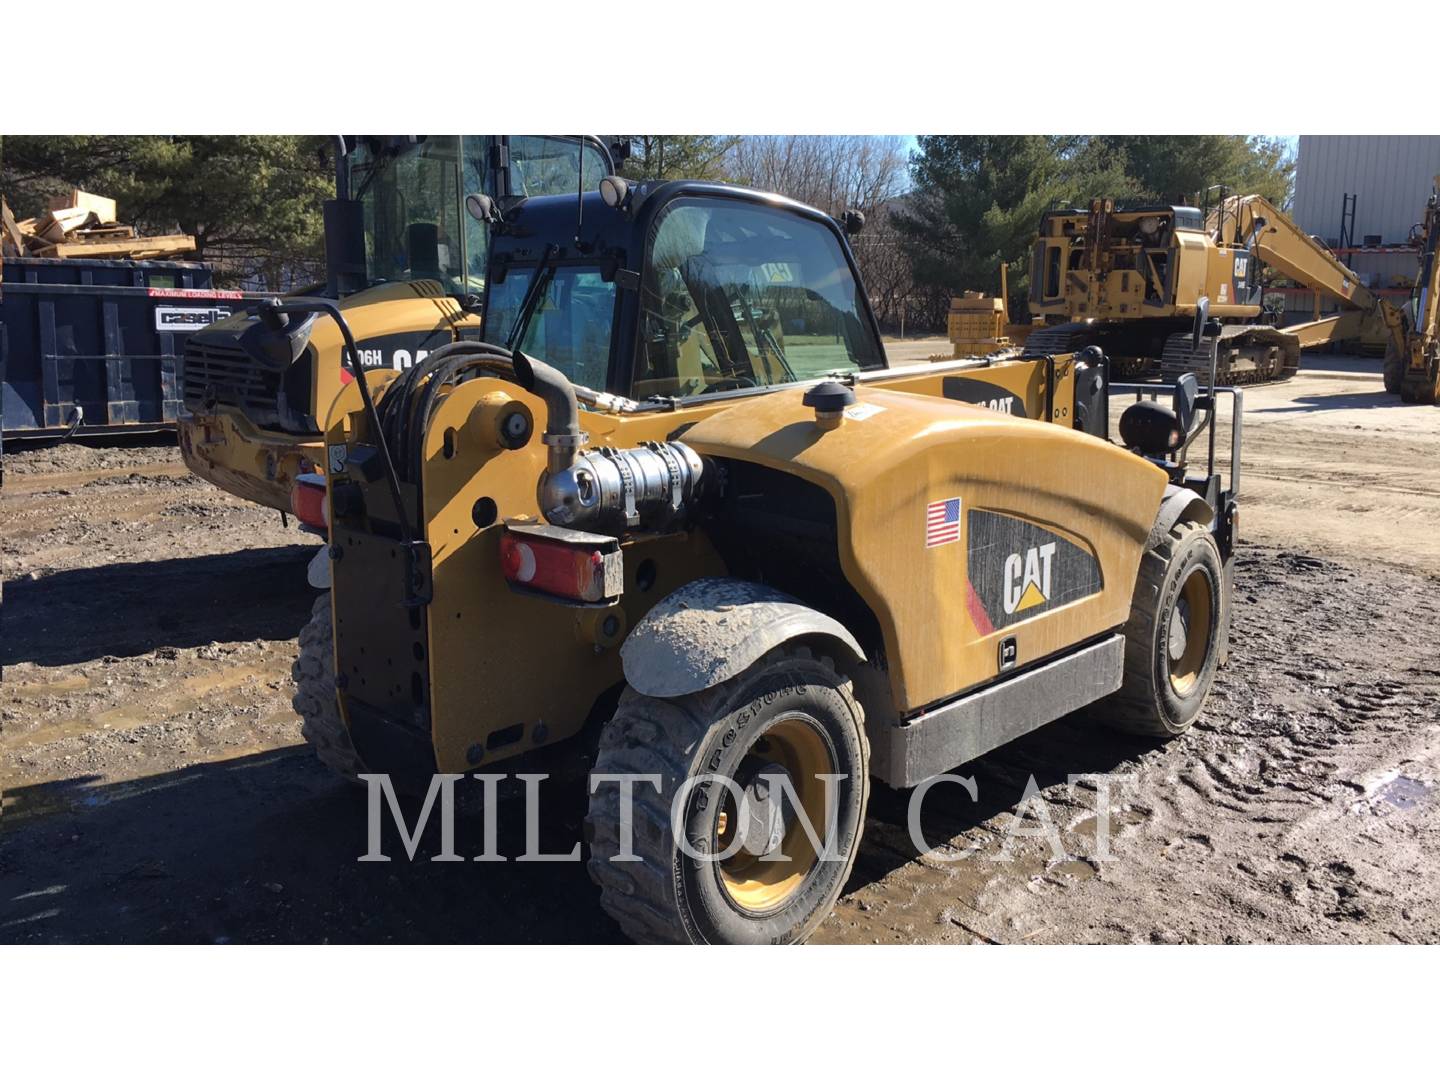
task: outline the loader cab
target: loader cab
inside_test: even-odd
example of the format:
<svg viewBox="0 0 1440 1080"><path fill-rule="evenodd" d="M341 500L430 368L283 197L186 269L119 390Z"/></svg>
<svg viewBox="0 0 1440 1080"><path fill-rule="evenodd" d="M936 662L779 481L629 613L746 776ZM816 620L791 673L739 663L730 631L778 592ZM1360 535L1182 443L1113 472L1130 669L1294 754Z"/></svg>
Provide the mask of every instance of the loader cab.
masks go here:
<svg viewBox="0 0 1440 1080"><path fill-rule="evenodd" d="M327 282L304 291L341 299L356 335L362 366L402 370L461 334L478 334L478 313L489 257L488 226L465 213L465 196L480 192L503 204L538 195L592 187L615 167L611 150L596 136L501 136L495 135L403 136L337 136L336 197L324 205ZM344 378L338 356L339 338L324 324L290 364L258 363L245 350L241 337L254 320L247 312L219 322L188 339L183 369L183 399L192 415L238 414L247 428L314 438ZM250 451L238 453L244 465L228 490L251 498ZM272 456L264 465L267 491L275 491L268 475L285 472ZM219 431L201 436L202 445L241 440ZM226 475L207 468L207 476ZM294 457L293 446L280 451Z"/></svg>
<svg viewBox="0 0 1440 1080"><path fill-rule="evenodd" d="M580 385L644 401L748 393L829 374L844 375L887 366L880 335L842 227L827 214L788 199L727 185L681 181L633 184L607 178L607 192L525 199L512 205L493 226L483 325L486 340L539 356Z"/></svg>

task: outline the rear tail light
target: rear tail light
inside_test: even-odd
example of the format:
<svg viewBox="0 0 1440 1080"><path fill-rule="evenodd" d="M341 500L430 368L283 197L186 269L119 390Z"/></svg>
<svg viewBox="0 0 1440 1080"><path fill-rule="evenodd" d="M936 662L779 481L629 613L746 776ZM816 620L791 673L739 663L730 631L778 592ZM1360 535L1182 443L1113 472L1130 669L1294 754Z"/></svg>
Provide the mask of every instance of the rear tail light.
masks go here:
<svg viewBox="0 0 1440 1080"><path fill-rule="evenodd" d="M516 588L578 603L608 605L618 599L623 590L623 570L622 555L616 538L543 525L514 525L506 527L500 542L501 567L507 581Z"/></svg>
<svg viewBox="0 0 1440 1080"><path fill-rule="evenodd" d="M322 531L328 529L330 517L326 482L325 477L318 474L310 473L297 476L295 483L291 490L291 508L297 518L306 525Z"/></svg>

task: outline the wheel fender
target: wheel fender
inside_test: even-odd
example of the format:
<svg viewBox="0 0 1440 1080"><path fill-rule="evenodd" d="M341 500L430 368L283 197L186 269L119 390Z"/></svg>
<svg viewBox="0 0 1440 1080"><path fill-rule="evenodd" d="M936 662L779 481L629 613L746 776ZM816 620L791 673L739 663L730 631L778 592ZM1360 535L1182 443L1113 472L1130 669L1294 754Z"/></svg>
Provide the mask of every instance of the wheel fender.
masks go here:
<svg viewBox="0 0 1440 1080"><path fill-rule="evenodd" d="M821 636L833 642L858 664L866 655L850 631L834 619L777 590L754 583L726 578L705 578L688 583L659 602L633 627L620 651L626 682L639 693L656 698L678 697L716 686L744 671L774 647L801 636Z"/></svg>
<svg viewBox="0 0 1440 1080"><path fill-rule="evenodd" d="M1183 521L1194 521L1207 525L1213 521L1214 513L1208 502L1195 491L1175 485L1167 484L1157 516L1149 535L1146 548L1154 548L1169 532L1173 526Z"/></svg>

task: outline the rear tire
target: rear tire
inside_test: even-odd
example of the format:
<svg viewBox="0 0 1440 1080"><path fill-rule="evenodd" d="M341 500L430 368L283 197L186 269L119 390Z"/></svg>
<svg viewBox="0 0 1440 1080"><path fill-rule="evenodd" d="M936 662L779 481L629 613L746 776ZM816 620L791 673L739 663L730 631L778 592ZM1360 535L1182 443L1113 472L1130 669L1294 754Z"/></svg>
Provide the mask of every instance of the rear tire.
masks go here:
<svg viewBox="0 0 1440 1080"><path fill-rule="evenodd" d="M614 780L593 787L586 823L590 876L601 887L601 904L632 940L642 943L782 944L803 942L824 921L850 874L861 839L869 791L868 748L861 711L849 679L837 673L829 659L791 645L773 651L741 675L717 687L673 699L650 698L626 688L615 714L602 731L595 774L658 774L661 790L637 780L633 787L633 852L641 861L613 861L620 851L620 791ZM761 772L785 771L817 832L831 845L830 858L820 858L791 810L778 831L748 807L772 814L769 801L747 799L743 820L732 793L717 779L692 785L680 806L682 830L693 852L734 852L724 859L697 858L683 850L674 831L671 802L688 779L704 776L728 777L748 793ZM841 774L834 783L835 831L826 832L822 783L814 775ZM745 847L758 834L757 846L786 856L786 860L768 860ZM769 824L740 838L739 820Z"/></svg>
<svg viewBox="0 0 1440 1080"><path fill-rule="evenodd" d="M349 782L360 784L358 776L364 769L340 714L334 676L333 630L330 593L326 592L315 600L310 621L302 630L299 638L300 652L292 667L292 678L296 689L291 701L295 710L302 718L302 735L325 765Z"/></svg>
<svg viewBox="0 0 1440 1080"><path fill-rule="evenodd" d="M1181 522L1143 556L1125 634L1124 679L1120 690L1094 707L1096 713L1107 725L1132 734L1165 739L1180 735L1191 727L1206 701L1218 667L1228 647L1229 597L1220 551L1206 526L1196 522Z"/></svg>

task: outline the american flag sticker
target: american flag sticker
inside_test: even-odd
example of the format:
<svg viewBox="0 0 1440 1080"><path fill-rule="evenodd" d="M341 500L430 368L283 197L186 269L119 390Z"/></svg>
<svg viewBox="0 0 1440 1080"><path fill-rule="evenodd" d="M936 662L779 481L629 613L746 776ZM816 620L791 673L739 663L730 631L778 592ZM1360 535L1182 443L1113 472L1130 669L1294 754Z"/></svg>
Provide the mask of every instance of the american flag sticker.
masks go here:
<svg viewBox="0 0 1440 1080"><path fill-rule="evenodd" d="M958 497L928 503L926 517L925 543L926 549L958 541L960 537L961 501Z"/></svg>

